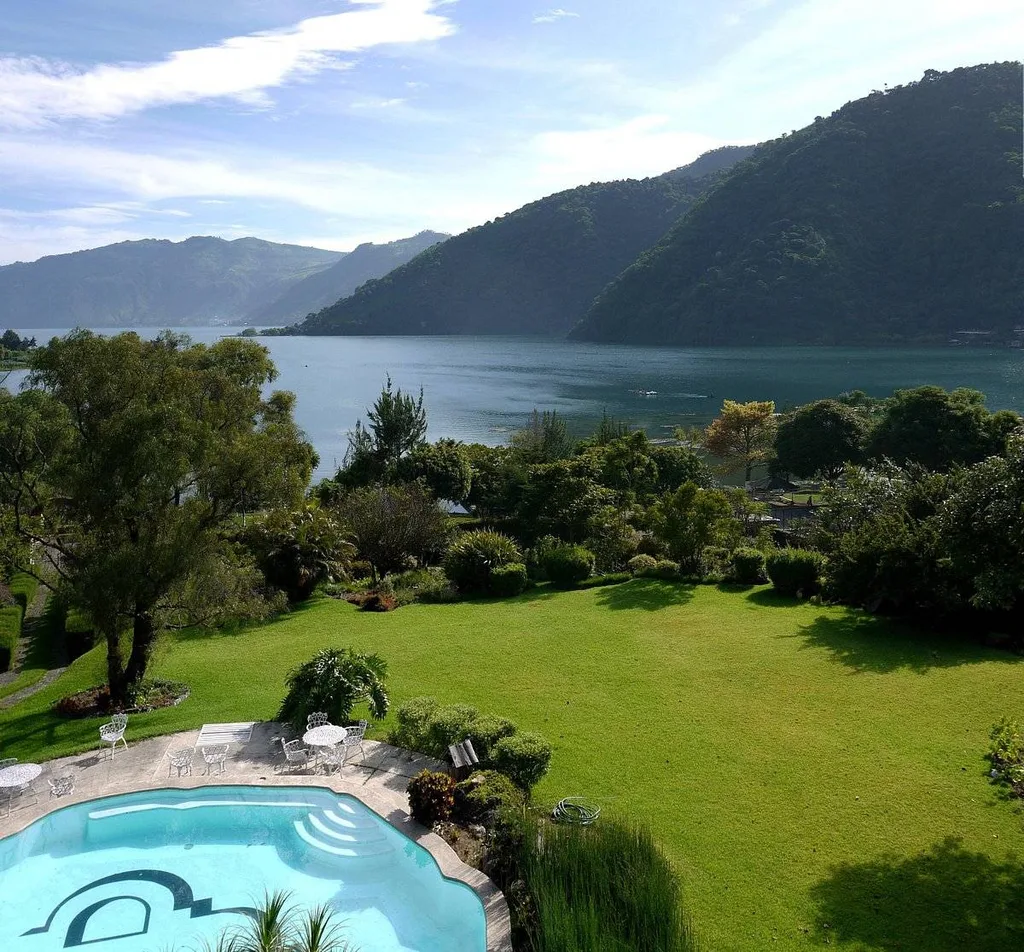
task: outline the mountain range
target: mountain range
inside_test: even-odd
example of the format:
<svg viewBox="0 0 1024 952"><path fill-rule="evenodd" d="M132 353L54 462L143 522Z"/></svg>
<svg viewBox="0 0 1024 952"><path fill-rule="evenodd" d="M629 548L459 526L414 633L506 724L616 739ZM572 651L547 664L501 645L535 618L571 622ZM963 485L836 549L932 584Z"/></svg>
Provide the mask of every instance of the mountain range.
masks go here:
<svg viewBox="0 0 1024 952"><path fill-rule="evenodd" d="M230 240L212 237L194 237L178 242L163 240L128 241L91 250L45 257L31 263L17 263L0 267L0 326L26 329L35 327L174 326L241 323L286 323L297 320L354 291L363 281L386 273L447 236L434 232L423 232L413 237L385 244L362 244L349 253L275 243L253 238Z"/></svg>

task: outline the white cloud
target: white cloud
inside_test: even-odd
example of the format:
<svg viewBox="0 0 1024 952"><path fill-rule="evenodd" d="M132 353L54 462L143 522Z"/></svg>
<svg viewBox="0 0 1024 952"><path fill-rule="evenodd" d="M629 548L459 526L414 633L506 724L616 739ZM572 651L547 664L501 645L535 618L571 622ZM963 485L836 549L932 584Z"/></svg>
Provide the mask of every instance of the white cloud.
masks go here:
<svg viewBox="0 0 1024 952"><path fill-rule="evenodd" d="M174 52L160 62L137 64L103 64L84 71L67 64L36 57L0 57L0 123L15 127L34 127L50 121L70 118L109 119L163 105L229 98L263 108L269 103L266 90L326 69L346 68L338 54L355 54L383 44L405 44L437 40L453 34L455 26L449 19L435 12L435 0L349 0L361 9L305 19L290 28L228 38L217 45Z"/></svg>
<svg viewBox="0 0 1024 952"><path fill-rule="evenodd" d="M702 153L725 143L709 136L673 128L669 117L662 115L645 115L617 124L581 130L545 132L535 137L531 145L536 161L536 173L541 180L564 183L563 187L592 182L655 175L688 163Z"/></svg>
<svg viewBox="0 0 1024 952"><path fill-rule="evenodd" d="M581 14L560 8L555 8L544 13L535 15L531 21L535 24L550 23L567 18L579 18Z"/></svg>

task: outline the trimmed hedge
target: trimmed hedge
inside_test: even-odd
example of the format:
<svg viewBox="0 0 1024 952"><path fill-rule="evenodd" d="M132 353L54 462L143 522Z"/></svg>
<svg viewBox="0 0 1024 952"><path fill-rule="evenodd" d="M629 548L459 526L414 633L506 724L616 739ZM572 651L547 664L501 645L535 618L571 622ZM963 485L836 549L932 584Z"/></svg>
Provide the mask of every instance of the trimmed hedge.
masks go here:
<svg viewBox="0 0 1024 952"><path fill-rule="evenodd" d="M523 790L528 791L544 776L548 769L552 751L550 744L538 735L530 732L519 732L509 737L502 738L495 746L491 756L491 762L494 768L507 776Z"/></svg>
<svg viewBox="0 0 1024 952"><path fill-rule="evenodd" d="M643 577L656 568L658 560L654 557L647 554L638 554L630 559L627 564L629 570L634 576Z"/></svg>
<svg viewBox="0 0 1024 952"><path fill-rule="evenodd" d="M512 597L520 594L526 589L528 581L526 566L522 563L514 562L492 568L490 579L490 593L498 597Z"/></svg>
<svg viewBox="0 0 1024 952"><path fill-rule="evenodd" d="M823 555L814 551L794 548L780 549L767 559L767 573L776 591L780 594L788 596L802 595L806 597L817 592L824 562Z"/></svg>
<svg viewBox="0 0 1024 952"><path fill-rule="evenodd" d="M588 578L593 572L596 558L589 550L581 546L571 545L561 545L549 548L543 554L541 563L544 573L552 585L557 588L568 589L573 588Z"/></svg>
<svg viewBox="0 0 1024 952"><path fill-rule="evenodd" d="M764 581L766 561L765 555L758 549L742 547L733 552L731 561L733 577L739 584L757 584Z"/></svg>
<svg viewBox="0 0 1024 952"><path fill-rule="evenodd" d="M21 631L23 612L20 604L0 609L0 672L5 672L9 670L14 656Z"/></svg>
<svg viewBox="0 0 1024 952"><path fill-rule="evenodd" d="M24 613L34 600L38 591L39 583L35 577L22 573L16 573L11 579L9 586L12 595L21 606Z"/></svg>

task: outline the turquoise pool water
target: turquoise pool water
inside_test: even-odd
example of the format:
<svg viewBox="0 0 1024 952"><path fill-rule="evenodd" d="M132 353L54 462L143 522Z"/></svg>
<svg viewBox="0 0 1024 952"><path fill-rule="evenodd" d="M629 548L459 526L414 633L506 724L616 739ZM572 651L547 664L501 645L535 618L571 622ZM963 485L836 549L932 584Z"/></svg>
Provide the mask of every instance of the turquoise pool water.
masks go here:
<svg viewBox="0 0 1024 952"><path fill-rule="evenodd" d="M185 790L149 791L85 802L55 812L0 842L0 949L4 952L47 952L82 947L97 952L184 952L246 921L247 911L268 891L287 889L298 907L330 903L345 926L345 937L362 952L485 952L485 918L481 902L469 887L443 877L432 856L355 799L323 789L220 786Z"/></svg>

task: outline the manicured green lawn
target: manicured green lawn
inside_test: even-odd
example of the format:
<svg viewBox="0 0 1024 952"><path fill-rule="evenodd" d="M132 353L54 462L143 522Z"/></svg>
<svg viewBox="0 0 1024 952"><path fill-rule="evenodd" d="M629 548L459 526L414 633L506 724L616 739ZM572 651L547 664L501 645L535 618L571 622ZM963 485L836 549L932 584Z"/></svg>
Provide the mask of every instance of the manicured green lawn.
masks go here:
<svg viewBox="0 0 1024 952"><path fill-rule="evenodd" d="M707 952L772 948L984 952L1017 947L1024 936L1024 833L1019 812L990 785L984 754L991 725L1006 712L1021 715L1022 660L1008 654L930 639L842 610L777 600L768 591L730 591L647 581L570 593L537 593L506 602L410 607L385 615L358 613L347 604L324 599L266 626L233 634L182 634L161 644L153 673L190 682L194 695L180 707L130 719L128 738L199 726L202 722L272 717L282 695L285 669L325 644L373 649L389 660L394 700L430 692L444 701L466 701L543 733L556 745L551 772L535 793L542 802L582 793L611 811L645 817L684 877L687 906ZM95 651L78 660L59 682L12 710L0 712L0 756L40 757L95 744L98 721L58 722L46 709L61 693L102 680L103 653Z"/></svg>

